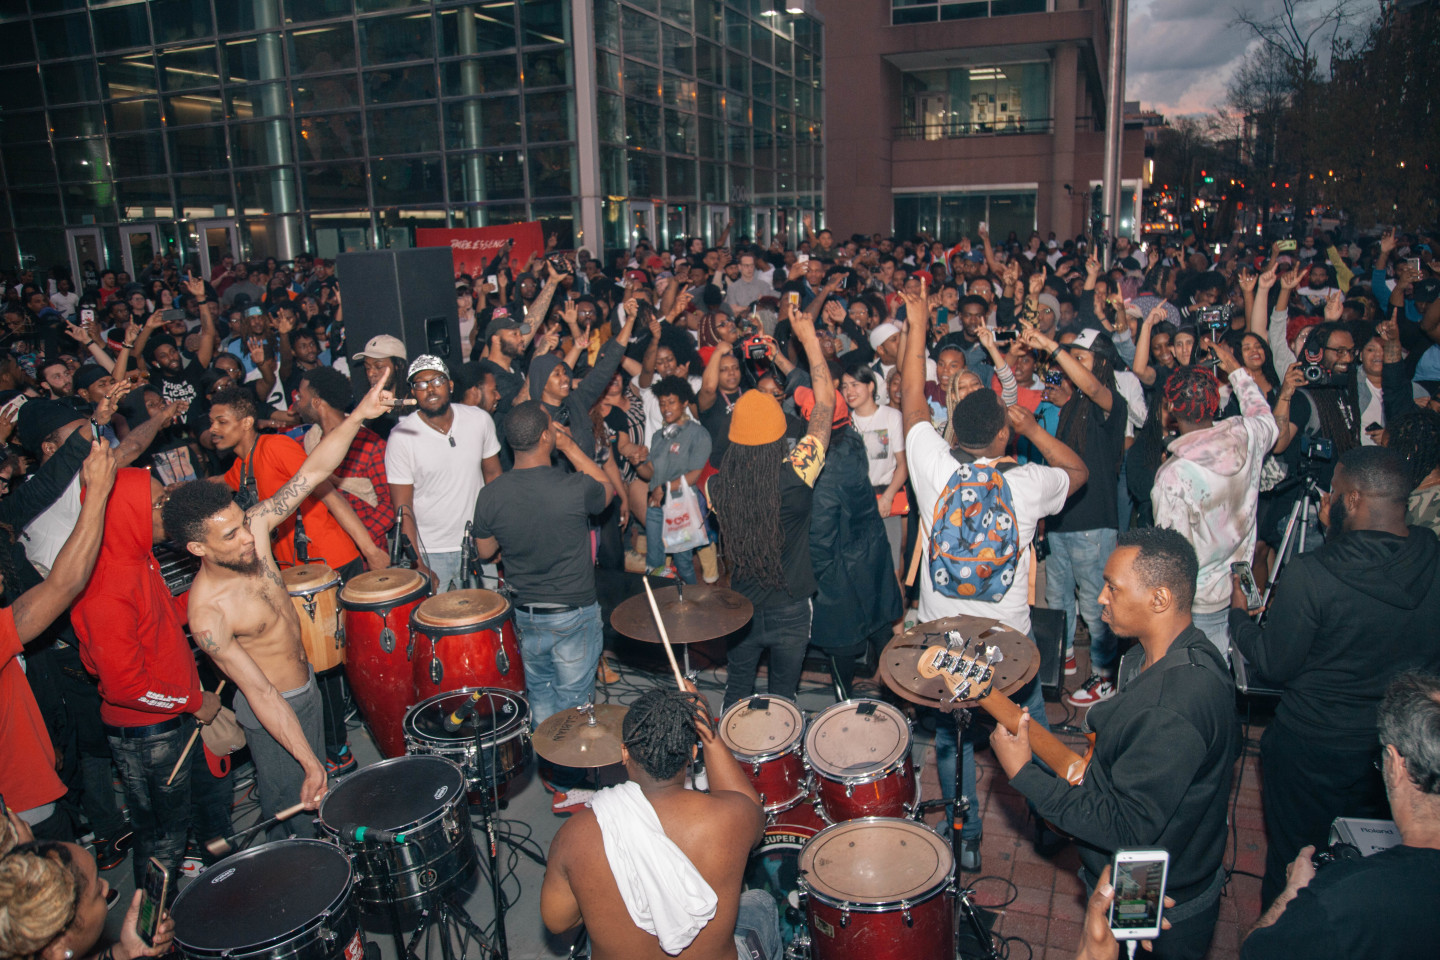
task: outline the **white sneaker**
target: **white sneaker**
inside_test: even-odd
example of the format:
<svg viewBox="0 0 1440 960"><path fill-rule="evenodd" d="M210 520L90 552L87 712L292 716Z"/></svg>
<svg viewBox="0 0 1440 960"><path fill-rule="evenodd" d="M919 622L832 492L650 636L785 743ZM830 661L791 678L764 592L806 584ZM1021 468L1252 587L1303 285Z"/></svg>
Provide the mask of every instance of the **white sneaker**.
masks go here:
<svg viewBox="0 0 1440 960"><path fill-rule="evenodd" d="M552 812L557 815L566 815L574 813L585 807L589 807L596 791L582 788L575 788L567 791L554 793L552 800Z"/></svg>

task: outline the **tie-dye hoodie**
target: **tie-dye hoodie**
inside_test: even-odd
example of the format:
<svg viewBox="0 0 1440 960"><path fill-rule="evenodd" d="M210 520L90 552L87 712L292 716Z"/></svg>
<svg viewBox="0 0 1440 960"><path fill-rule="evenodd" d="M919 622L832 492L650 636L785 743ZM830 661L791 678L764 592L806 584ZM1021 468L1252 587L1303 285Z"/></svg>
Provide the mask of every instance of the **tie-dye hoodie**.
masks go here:
<svg viewBox="0 0 1440 960"><path fill-rule="evenodd" d="M1195 548L1199 562L1199 576L1193 611L1207 614L1227 607L1231 596L1230 563L1250 560L1256 539L1257 500L1263 457L1277 441L1278 427L1262 392L1247 372L1239 368L1228 375L1243 415L1216 422L1211 427L1182 435L1169 444L1169 457L1157 470L1152 492L1156 525L1179 531Z"/></svg>

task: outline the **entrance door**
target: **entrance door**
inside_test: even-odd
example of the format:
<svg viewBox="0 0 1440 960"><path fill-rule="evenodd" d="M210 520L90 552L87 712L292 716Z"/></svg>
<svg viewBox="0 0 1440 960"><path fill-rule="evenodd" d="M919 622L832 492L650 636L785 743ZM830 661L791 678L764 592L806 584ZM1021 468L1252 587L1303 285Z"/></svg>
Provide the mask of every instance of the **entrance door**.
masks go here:
<svg viewBox="0 0 1440 960"><path fill-rule="evenodd" d="M197 222L197 230L200 236L199 253L203 277L209 277L225 255L234 256L238 262L241 258L237 221L229 219L222 220L202 220Z"/></svg>
<svg viewBox="0 0 1440 960"><path fill-rule="evenodd" d="M656 244L655 220L654 215L654 203L643 200L631 200L630 205L630 248L632 252L641 240L651 243L652 249Z"/></svg>
<svg viewBox="0 0 1440 960"><path fill-rule="evenodd" d="M707 244L712 245L718 244L730 219L730 207L713 205L707 207ZM735 238L731 237L728 242L733 243Z"/></svg>
<svg viewBox="0 0 1440 960"><path fill-rule="evenodd" d="M152 224L142 225L121 225L120 230L123 263L125 271L135 278L148 267L154 255L160 251L158 228Z"/></svg>
<svg viewBox="0 0 1440 960"><path fill-rule="evenodd" d="M107 267L101 230L95 227L81 227L66 229L66 245L74 286L77 292L91 286L98 286L100 271Z"/></svg>
<svg viewBox="0 0 1440 960"><path fill-rule="evenodd" d="M768 247L771 236L771 211L767 209L755 210L754 217L754 241L763 247Z"/></svg>

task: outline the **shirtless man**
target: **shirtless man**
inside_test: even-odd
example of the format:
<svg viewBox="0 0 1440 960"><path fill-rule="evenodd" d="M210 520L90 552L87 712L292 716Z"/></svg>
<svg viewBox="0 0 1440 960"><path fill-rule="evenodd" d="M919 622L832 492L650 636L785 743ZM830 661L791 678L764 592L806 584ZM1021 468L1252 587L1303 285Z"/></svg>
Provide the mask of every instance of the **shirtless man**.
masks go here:
<svg viewBox="0 0 1440 960"><path fill-rule="evenodd" d="M195 481L176 488L164 506L164 529L203 561L189 592L188 611L191 630L196 642L237 687L236 716L245 731L255 765L262 817L267 819L298 800L313 811L328 789L326 771L318 757L324 746L319 692L302 644L299 619L271 551L271 533L338 467L363 421L389 411L394 395L384 388L389 377L382 377L338 428L326 435L292 478L271 497L242 512L228 486L214 481ZM312 832L313 816L301 815L289 825L272 828L271 839L281 839L290 825L302 833Z"/></svg>
<svg viewBox="0 0 1440 960"><path fill-rule="evenodd" d="M778 960L781 950L774 899L762 891L740 892L749 853L763 835L765 818L760 799L735 759L709 726L708 711L677 692L655 690L642 695L625 717L622 757L631 781L638 784L657 815L666 836L677 845L711 887L718 901L714 916L676 956L682 960L736 960L738 938L757 944L763 958ZM591 809L584 809L562 826L552 843L541 893L542 920L552 933L562 933L584 923L589 936L594 960L670 960L656 937L634 924L612 873L599 823ZM696 752L696 739L703 748L710 793L685 789L687 769Z"/></svg>

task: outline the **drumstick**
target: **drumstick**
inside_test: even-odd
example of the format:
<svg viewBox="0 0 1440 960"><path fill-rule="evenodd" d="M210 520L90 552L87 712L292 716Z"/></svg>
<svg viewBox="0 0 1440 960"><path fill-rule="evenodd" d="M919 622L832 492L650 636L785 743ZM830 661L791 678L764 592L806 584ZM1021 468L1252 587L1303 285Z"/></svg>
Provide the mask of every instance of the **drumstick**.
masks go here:
<svg viewBox="0 0 1440 960"><path fill-rule="evenodd" d="M200 728L197 724L196 728L192 733L173 770L166 782L167 786L171 785L185 761L196 739L200 733ZM217 686L214 693L218 695L225 685L226 681L222 679Z"/></svg>
<svg viewBox="0 0 1440 960"><path fill-rule="evenodd" d="M642 575L642 579L652 613L656 623L659 634L680 690L685 690L684 679L675 657L653 592L647 577Z"/></svg>
<svg viewBox="0 0 1440 960"><path fill-rule="evenodd" d="M292 817L304 809L304 803L299 803L281 811L271 818L260 822L229 837L223 837L212 839L205 844L206 850L214 856L221 857L231 852L237 843L256 833L266 829Z"/></svg>
<svg viewBox="0 0 1440 960"><path fill-rule="evenodd" d="M905 582L905 586L909 587L914 585L922 555L924 542L922 536L917 536L912 554L911 560Z"/></svg>

